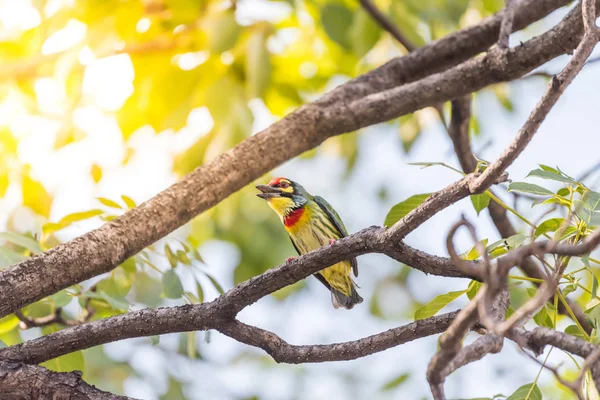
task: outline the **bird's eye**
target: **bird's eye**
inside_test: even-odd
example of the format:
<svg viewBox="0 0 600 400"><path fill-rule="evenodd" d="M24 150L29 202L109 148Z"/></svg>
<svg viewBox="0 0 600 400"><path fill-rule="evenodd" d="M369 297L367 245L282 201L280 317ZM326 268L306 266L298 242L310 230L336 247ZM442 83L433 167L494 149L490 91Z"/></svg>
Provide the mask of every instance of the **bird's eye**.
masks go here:
<svg viewBox="0 0 600 400"><path fill-rule="evenodd" d="M282 182L281 184L280 182L280 187L285 189L286 188L290 187L288 186L290 185L286 182Z"/></svg>

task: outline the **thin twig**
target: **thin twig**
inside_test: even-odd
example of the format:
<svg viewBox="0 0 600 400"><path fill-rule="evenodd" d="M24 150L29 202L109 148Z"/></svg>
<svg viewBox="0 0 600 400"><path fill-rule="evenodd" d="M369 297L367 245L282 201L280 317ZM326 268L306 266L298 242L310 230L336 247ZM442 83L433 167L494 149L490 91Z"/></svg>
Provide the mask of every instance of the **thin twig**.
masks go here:
<svg viewBox="0 0 600 400"><path fill-rule="evenodd" d="M412 43L411 40L406 37L390 19L384 14L369 0L360 0L361 5L382 28L388 32L409 52L413 51L418 47Z"/></svg>
<svg viewBox="0 0 600 400"><path fill-rule="evenodd" d="M512 32L512 27L514 18L514 14L515 4L518 0L505 0L505 7L503 13L503 18L501 26L498 40L497 45L499 49L504 50L508 49L509 45L509 37Z"/></svg>

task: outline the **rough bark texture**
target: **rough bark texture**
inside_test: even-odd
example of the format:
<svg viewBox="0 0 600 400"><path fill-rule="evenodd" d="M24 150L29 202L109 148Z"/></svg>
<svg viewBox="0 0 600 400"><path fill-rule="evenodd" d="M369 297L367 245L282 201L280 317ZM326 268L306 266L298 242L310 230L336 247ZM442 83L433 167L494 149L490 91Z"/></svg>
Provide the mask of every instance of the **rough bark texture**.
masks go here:
<svg viewBox="0 0 600 400"><path fill-rule="evenodd" d="M42 367L12 362L0 361L0 399L5 400L135 400L128 397L116 395L102 391L88 384L81 379L81 374L77 372L67 373L58 373L50 371Z"/></svg>

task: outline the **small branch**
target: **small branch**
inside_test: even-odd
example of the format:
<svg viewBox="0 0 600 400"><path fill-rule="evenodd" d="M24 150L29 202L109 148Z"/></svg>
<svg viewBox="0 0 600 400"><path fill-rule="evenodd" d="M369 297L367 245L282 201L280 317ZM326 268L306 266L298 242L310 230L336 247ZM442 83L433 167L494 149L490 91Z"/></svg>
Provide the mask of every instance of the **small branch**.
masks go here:
<svg viewBox="0 0 600 400"><path fill-rule="evenodd" d="M56 307L54 313L43 317L38 317L36 318L25 316L22 310L15 311L15 314L20 321L20 329L25 330L34 327L42 327L54 324L55 323L66 326L76 326L88 322L95 313L94 309L90 307L91 298L87 297L85 303L85 309L84 307L85 314L83 318L72 320L63 318L62 313L62 307ZM89 290L96 291L95 286Z"/></svg>
<svg viewBox="0 0 600 400"><path fill-rule="evenodd" d="M355 359L386 350L417 339L441 333L447 329L458 313L457 311L420 320L374 335L357 340L341 343L321 345L290 345L274 333L234 320L215 328L220 332L242 343L263 349L278 363L289 363L293 364L338 361Z"/></svg>
<svg viewBox="0 0 600 400"><path fill-rule="evenodd" d="M443 370L450 361L454 358L461 348L461 341L467 332L473 328L477 322L477 302L483 297L485 290L480 289L472 301L468 303L465 308L461 310L446 332L439 338L439 352L435 354L430 363L427 370L427 379L429 383L435 400L444 400L445 398L443 386L444 380Z"/></svg>
<svg viewBox="0 0 600 400"><path fill-rule="evenodd" d="M466 346L455 356L453 360L449 362L442 372L442 376L447 376L459 368L469 363L480 360L486 355L491 353L494 354L498 353L502 350L504 338L500 335L491 332L481 337L471 344ZM493 318L497 321L502 321L508 308L510 299L508 291L504 290L496 297L493 305L492 312Z"/></svg>
<svg viewBox="0 0 600 400"><path fill-rule="evenodd" d="M586 32L583 38L577 47L574 55L566 66L550 83L546 91L511 144L498 159L487 168L477 180L472 183L470 188L472 192L479 193L483 191L492 184L521 153L532 138L552 108L565 90L579 72L596 45L600 36L597 29L592 29L589 22L593 17L595 21L595 0L584 0L582 9L585 14L583 18Z"/></svg>
<svg viewBox="0 0 600 400"><path fill-rule="evenodd" d="M503 17L498 40L497 45L499 49L504 50L509 49L509 37L512 32L512 29L514 17L515 4L518 0L505 0L505 7L503 13Z"/></svg>
<svg viewBox="0 0 600 400"><path fill-rule="evenodd" d="M370 14L373 19L385 30L391 34L408 52L412 52L417 48L398 28L388 17L384 14L369 0L360 0L360 2L365 11Z"/></svg>
<svg viewBox="0 0 600 400"><path fill-rule="evenodd" d="M454 149L462 169L466 173L474 172L477 162L471 150L469 132L469 128L471 117L471 108L472 96L468 95L451 101L452 108L450 125L447 131L454 145Z"/></svg>

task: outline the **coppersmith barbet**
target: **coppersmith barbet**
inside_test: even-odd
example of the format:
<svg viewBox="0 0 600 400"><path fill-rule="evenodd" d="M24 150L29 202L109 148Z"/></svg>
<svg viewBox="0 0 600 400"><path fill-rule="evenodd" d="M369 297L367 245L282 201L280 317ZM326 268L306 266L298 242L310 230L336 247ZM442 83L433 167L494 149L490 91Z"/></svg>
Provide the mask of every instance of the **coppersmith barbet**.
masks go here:
<svg viewBox="0 0 600 400"><path fill-rule="evenodd" d="M259 185L255 187L261 191L257 196L267 201L269 205L279 216L298 254L302 255L328 244L347 235L346 229L340 217L330 204L320 196L311 196L300 184L285 178L275 178L270 181L268 185ZM355 305L361 303L363 300L356 290L357 286L351 277L351 273L358 277L358 267L356 257L328 267L313 275L331 292L333 307L351 309Z"/></svg>

